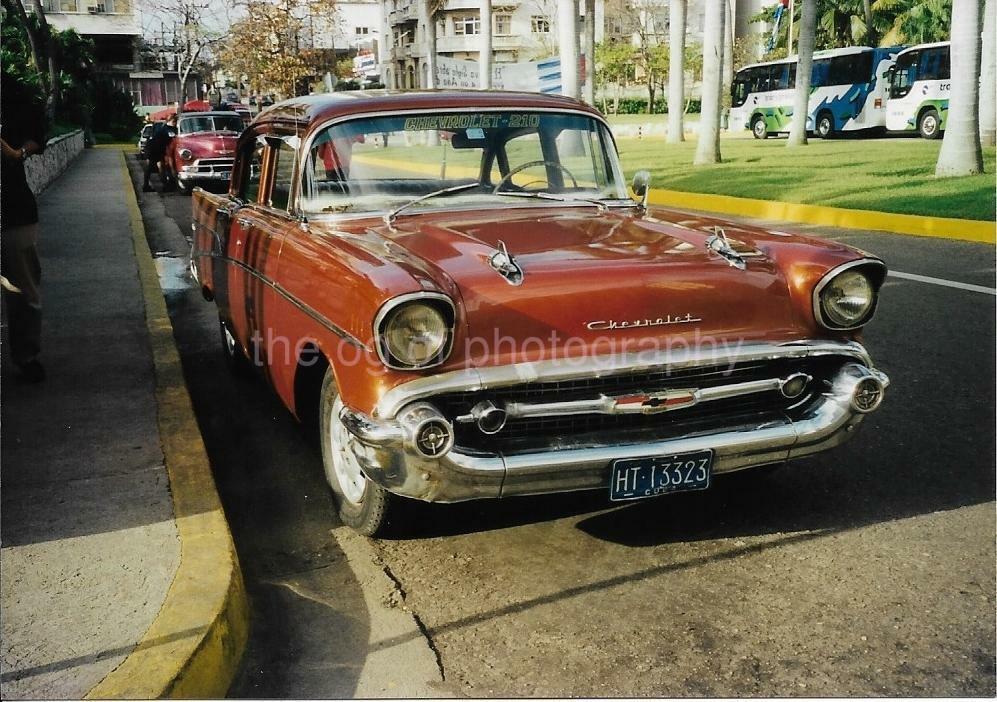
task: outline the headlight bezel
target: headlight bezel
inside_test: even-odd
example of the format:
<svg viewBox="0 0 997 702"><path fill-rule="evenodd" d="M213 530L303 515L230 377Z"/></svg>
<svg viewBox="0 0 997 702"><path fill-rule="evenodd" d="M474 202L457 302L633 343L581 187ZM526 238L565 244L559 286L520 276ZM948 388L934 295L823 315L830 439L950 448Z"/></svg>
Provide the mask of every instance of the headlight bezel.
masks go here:
<svg viewBox="0 0 997 702"><path fill-rule="evenodd" d="M886 265L882 260L874 258L863 258L833 267L823 276L814 289L812 297L812 305L816 321L825 328L834 331L846 331L858 329L868 324L874 316L878 305L880 289L887 273ZM869 283L872 290L872 300L869 309L858 321L850 325L841 325L832 321L825 310L823 302L823 292L838 276L851 272L857 272L865 276Z"/></svg>
<svg viewBox="0 0 997 702"><path fill-rule="evenodd" d="M191 149L184 147L177 151L179 158L185 161L193 161L193 153Z"/></svg>
<svg viewBox="0 0 997 702"><path fill-rule="evenodd" d="M428 369L441 365L448 359L453 347L456 312L455 306L451 298L445 294L432 292L418 292L400 295L392 298L383 304L375 317L373 328L375 347L380 361L390 369L407 371ZM422 304L431 307L441 315L446 325L446 338L439 351L427 362L422 364L411 364L392 355L386 341L385 326L400 308L414 304Z"/></svg>

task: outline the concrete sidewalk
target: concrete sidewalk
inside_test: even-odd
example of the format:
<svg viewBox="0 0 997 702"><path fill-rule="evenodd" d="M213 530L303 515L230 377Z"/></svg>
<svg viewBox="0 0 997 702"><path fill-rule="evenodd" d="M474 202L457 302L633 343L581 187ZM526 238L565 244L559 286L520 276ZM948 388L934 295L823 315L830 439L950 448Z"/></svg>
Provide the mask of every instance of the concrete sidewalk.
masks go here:
<svg viewBox="0 0 997 702"><path fill-rule="evenodd" d="M0 697L77 699L87 695L151 697L170 692L201 696L224 693L216 685L199 688L196 674L186 686L177 683L200 654L201 676L227 681L225 666L237 661L246 632L217 625L233 602L244 609L238 566L184 388L171 374L172 335L147 248L138 248L141 223L132 190L126 186L123 155L117 150L87 150L40 198L44 317L41 357L49 377L39 385L21 383L5 351L2 369L2 423L0 519ZM203 584L191 569L206 555L224 576ZM186 444L177 458L176 441Z"/></svg>

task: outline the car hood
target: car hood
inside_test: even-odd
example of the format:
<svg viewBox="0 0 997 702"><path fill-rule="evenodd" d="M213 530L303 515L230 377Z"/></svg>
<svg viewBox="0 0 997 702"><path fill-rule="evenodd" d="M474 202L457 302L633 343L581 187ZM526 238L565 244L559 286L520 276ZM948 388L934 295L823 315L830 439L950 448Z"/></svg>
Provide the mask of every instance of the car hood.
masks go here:
<svg viewBox="0 0 997 702"><path fill-rule="evenodd" d="M196 158L207 157L217 157L234 156L238 135L230 132L200 132L200 133L180 135L174 139L174 148L178 150L182 148L190 149Z"/></svg>
<svg viewBox="0 0 997 702"><path fill-rule="evenodd" d="M428 273L444 292L456 291L464 322L465 352L454 351L453 360L487 359L487 363L509 363L551 353L591 352L593 346L606 345L606 351L649 349L657 344L738 344L757 340L790 341L817 334L809 299L817 279L832 266L857 257L855 250L828 242L664 211L646 217L634 216L632 209L605 212L580 208L551 208L543 210L435 214L401 218L392 227L378 226L367 230L403 248L420 278ZM722 225L731 243L747 262L743 271L706 247L715 227ZM488 264L502 242L523 272L522 283L514 285Z"/></svg>

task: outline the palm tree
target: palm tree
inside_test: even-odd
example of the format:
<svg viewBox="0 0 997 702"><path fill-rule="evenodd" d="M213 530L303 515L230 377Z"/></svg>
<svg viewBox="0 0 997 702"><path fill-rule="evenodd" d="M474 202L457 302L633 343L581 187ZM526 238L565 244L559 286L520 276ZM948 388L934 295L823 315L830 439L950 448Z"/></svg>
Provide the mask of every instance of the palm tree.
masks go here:
<svg viewBox="0 0 997 702"><path fill-rule="evenodd" d="M952 0L874 0L871 7L874 17L894 18L890 27L879 40L879 46L927 43L943 40L948 37L951 24Z"/></svg>
<svg viewBox="0 0 997 702"><path fill-rule="evenodd" d="M803 5L801 17L799 38L793 113L787 145L790 147L807 145L806 129L809 110L810 84L811 80L812 58L816 28L817 0L801 0Z"/></svg>
<svg viewBox="0 0 997 702"><path fill-rule="evenodd" d="M669 13L669 66L667 107L668 115L668 128L667 141L674 144L684 141L683 125L684 107L684 78L685 64L684 59L686 26L687 0L670 0Z"/></svg>
<svg viewBox="0 0 997 702"><path fill-rule="evenodd" d="M586 78L584 89L584 98L587 103L595 105L595 59L595 42L596 0L584 0L585 23L582 44L582 52L585 58Z"/></svg>
<svg viewBox="0 0 997 702"><path fill-rule="evenodd" d="M944 177L976 174L984 172L979 127L979 86L982 20L981 11L981 0L954 0L952 12L951 45L951 90L945 134L936 167L936 176Z"/></svg>
<svg viewBox="0 0 997 702"><path fill-rule="evenodd" d="M579 47L577 25L577 19L578 13L576 0L558 0L557 8L558 12L558 32L561 73L562 94L576 99L580 97L578 74L578 65Z"/></svg>
<svg viewBox="0 0 997 702"><path fill-rule="evenodd" d="M997 38L997 0L985 0L983 27L980 92L980 127L981 145L986 146L994 146L997 139L997 85L997 47L994 42Z"/></svg>
<svg viewBox="0 0 997 702"><path fill-rule="evenodd" d="M481 89L486 90L492 88L492 0L481 0L480 7L480 29L482 36L479 64L479 83Z"/></svg>
<svg viewBox="0 0 997 702"><path fill-rule="evenodd" d="M719 139L720 133L722 71L724 39L724 29L727 0L706 0L704 20L702 101L697 148L694 159L694 165L712 164L722 162Z"/></svg>

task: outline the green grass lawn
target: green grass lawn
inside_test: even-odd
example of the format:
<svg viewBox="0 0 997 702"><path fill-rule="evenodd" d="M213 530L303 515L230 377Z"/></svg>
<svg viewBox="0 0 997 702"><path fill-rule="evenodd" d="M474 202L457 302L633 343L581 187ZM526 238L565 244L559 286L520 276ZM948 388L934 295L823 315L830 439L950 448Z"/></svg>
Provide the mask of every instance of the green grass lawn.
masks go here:
<svg viewBox="0 0 997 702"><path fill-rule="evenodd" d="M674 190L868 210L994 221L997 206L994 147L984 149L985 175L955 178L934 178L934 171L941 143L916 138L813 140L804 148L788 149L785 139L754 140L728 139L721 140L722 165L692 167L695 139L679 145L668 145L659 139L620 138L617 143L627 178L642 167L652 173L652 187Z"/></svg>

